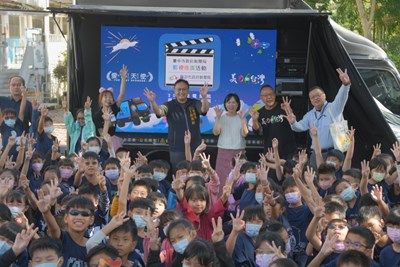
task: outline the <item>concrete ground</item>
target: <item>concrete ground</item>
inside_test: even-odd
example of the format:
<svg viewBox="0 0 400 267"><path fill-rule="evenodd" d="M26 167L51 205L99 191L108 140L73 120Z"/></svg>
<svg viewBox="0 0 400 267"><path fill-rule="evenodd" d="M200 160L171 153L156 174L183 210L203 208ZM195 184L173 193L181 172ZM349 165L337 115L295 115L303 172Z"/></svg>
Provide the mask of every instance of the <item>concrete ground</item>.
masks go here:
<svg viewBox="0 0 400 267"><path fill-rule="evenodd" d="M49 110L49 115L53 120L54 130L53 135L57 137L60 142L60 149L62 154L64 154L67 148L67 132L66 130L63 116L64 112L62 109L52 109L54 110Z"/></svg>

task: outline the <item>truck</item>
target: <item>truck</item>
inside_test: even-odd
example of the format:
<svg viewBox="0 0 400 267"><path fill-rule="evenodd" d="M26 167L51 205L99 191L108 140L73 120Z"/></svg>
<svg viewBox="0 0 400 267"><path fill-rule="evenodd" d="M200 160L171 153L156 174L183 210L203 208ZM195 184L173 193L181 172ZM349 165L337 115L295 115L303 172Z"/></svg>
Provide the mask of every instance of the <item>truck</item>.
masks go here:
<svg viewBox="0 0 400 267"><path fill-rule="evenodd" d="M69 102L71 111L81 107L87 96L97 100L99 86L119 88L120 78L117 70L124 64L128 66L129 72L127 80L126 107L117 121L117 135L124 140L124 145L134 152L139 150L150 158L168 158L168 144L166 140L167 125L165 119L156 117L148 108L150 103L144 103L142 117L128 108L133 100L143 96L145 86L157 92L158 103L174 98L172 84L178 78L186 78L191 84L189 96L194 98L199 97L198 89L204 81L211 85L208 96L211 106L221 105L226 93L235 92L241 97L241 104L248 108L260 108L259 91L262 85L269 84L275 88L277 96L290 96L295 114L300 118L312 107L308 99L308 89L316 84L325 89L328 101L333 100L341 84L334 69L338 68L347 69L352 81L349 98L344 111L344 117L356 130L356 148L353 161L356 166L362 160L370 157L374 144L381 143L383 150L389 150L400 135L397 98L400 89L400 75L383 50L365 38L343 28L330 19L329 14L316 11L300 0L284 0L264 1L260 0L238 1L206 0L202 1L118 0L110 2L105 0L77 0L76 5L66 8L50 8L51 13L68 13L70 29L68 45L69 81ZM214 159L218 137L212 136L212 127L215 116L211 108L207 115L201 118L202 137ZM263 149L262 137L250 133L246 140L246 151L250 160L255 160ZM311 139L308 133L296 133L296 140L299 148L309 148ZM252 119L247 114L250 130Z"/></svg>

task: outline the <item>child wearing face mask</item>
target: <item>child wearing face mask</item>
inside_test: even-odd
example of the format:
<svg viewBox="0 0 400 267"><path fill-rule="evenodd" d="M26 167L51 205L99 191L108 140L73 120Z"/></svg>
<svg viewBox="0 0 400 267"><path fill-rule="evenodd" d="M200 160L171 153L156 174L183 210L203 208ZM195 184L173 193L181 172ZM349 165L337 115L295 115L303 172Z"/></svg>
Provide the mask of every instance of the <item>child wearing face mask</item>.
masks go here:
<svg viewBox="0 0 400 267"><path fill-rule="evenodd" d="M389 186L386 182L387 172L387 164L385 160L383 158L379 157L374 157L369 163L370 173L370 177L369 177L367 186L368 188L368 192L372 191L374 185L377 185L382 187L383 191L384 201L390 205L388 196Z"/></svg>
<svg viewBox="0 0 400 267"><path fill-rule="evenodd" d="M52 238L44 237L33 241L29 247L29 254L31 258L30 262L30 266L35 267L62 267L64 262L64 258L62 256L62 245L60 241Z"/></svg>
<svg viewBox="0 0 400 267"><path fill-rule="evenodd" d="M65 190L71 192L74 190L74 178L73 180L74 174L74 164L72 160L68 158L66 158L59 161L58 166L60 174L61 181L60 182L60 187L63 187L63 191Z"/></svg>
<svg viewBox="0 0 400 267"><path fill-rule="evenodd" d="M395 208L390 210L389 214L386 220L386 224L387 234L389 238L394 244L388 246L381 251L380 256L380 266L384 267L395 266L400 266L400 208Z"/></svg>
<svg viewBox="0 0 400 267"><path fill-rule="evenodd" d="M227 245L228 249L232 254L232 258L236 266L255 266L255 246L256 240L262 225L265 223L266 219L265 214L262 207L258 205L253 205L248 207L244 211L244 215L242 214L239 218L239 214L237 214L237 218L233 220L233 227L232 232L229 237L227 241Z"/></svg>
<svg viewBox="0 0 400 267"><path fill-rule="evenodd" d="M109 157L110 157L110 153L107 152L102 149L102 145L101 140L97 137L91 137L87 139L87 147L86 152L93 152L97 154L98 155L100 164L102 168L104 168L104 164Z"/></svg>
<svg viewBox="0 0 400 267"><path fill-rule="evenodd" d="M0 173L0 184L4 185L4 187L7 183L8 187L8 190L4 192L3 191L3 195L0 196L0 200L4 200L5 195L17 187L18 183L19 173L19 171L15 169L5 169L1 172Z"/></svg>
<svg viewBox="0 0 400 267"><path fill-rule="evenodd" d="M42 173L43 166L45 162L44 158L42 154L38 152L34 152L33 154L27 151L25 161L23 167L21 171L21 174L26 176L28 178L29 182L29 186L32 192L36 192L40 185L43 181L43 171Z"/></svg>
<svg viewBox="0 0 400 267"><path fill-rule="evenodd" d="M332 165L325 163L324 163L319 166L317 171L318 183L319 187L318 192L321 197L323 197L327 195L334 194L334 192L332 188L332 185L336 179L335 176L335 169Z"/></svg>
<svg viewBox="0 0 400 267"><path fill-rule="evenodd" d="M24 192L19 189L18 189L11 191L6 197L6 203L11 212L12 216L14 220L19 216L25 216L29 223L33 222L32 221L32 217L28 199ZM20 227L25 228L26 226L26 224L22 223L21 223ZM17 222L18 224L18 219Z"/></svg>
<svg viewBox="0 0 400 267"><path fill-rule="evenodd" d="M171 184L166 178L168 174L170 167L169 163L163 160L154 160L149 163L149 164L152 169L153 176L151 177L159 183L158 191L163 194L167 197L171 188Z"/></svg>
<svg viewBox="0 0 400 267"><path fill-rule="evenodd" d="M340 196L347 204L346 219L351 222L353 220L357 218L358 218L359 209L359 205L361 196L360 192L355 188L353 188L351 184L346 180L342 179L336 181L335 182L332 187L336 194Z"/></svg>
<svg viewBox="0 0 400 267"><path fill-rule="evenodd" d="M346 220L340 219L335 219L330 221L327 226L325 230L326 236L324 243L321 248L319 252L313 260L309 263L308 267L318 267L324 264L326 264L334 260L338 257L341 252L345 251L345 246L344 241L346 237L347 233L349 229Z"/></svg>
<svg viewBox="0 0 400 267"><path fill-rule="evenodd" d="M255 258L255 266L259 267L270 266L273 261L280 258L287 258L285 250L285 243L279 234L272 232L267 231L259 236L256 243Z"/></svg>
<svg viewBox="0 0 400 267"><path fill-rule="evenodd" d="M112 203L115 196L118 195L118 180L120 177L121 167L119 159L110 157L107 160L104 164L104 174L106 178L106 183L108 195L110 202L111 203Z"/></svg>
<svg viewBox="0 0 400 267"><path fill-rule="evenodd" d="M235 187L233 195L235 199L239 199L239 205L242 210L251 205L257 205L258 203L255 197L256 195L256 188L260 181L257 178L257 164L254 162L247 162L242 165L242 171L243 169L245 183Z"/></svg>
<svg viewBox="0 0 400 267"><path fill-rule="evenodd" d="M54 142L58 142L57 137L53 135L52 134L54 130L53 121L48 115L48 110L46 106L44 106L41 111L41 114L37 125L37 136L36 151L40 153L45 156L43 157L46 159L50 159L51 157L52 147L54 143Z"/></svg>
<svg viewBox="0 0 400 267"><path fill-rule="evenodd" d="M284 252L287 257L292 257L292 251L291 247L292 245L291 243L295 244L295 240L294 236L290 236L288 232L282 223L279 222L274 220L270 220L263 224L260 230L260 236L261 236L267 232L271 232L276 233L280 236L285 243L285 248Z"/></svg>

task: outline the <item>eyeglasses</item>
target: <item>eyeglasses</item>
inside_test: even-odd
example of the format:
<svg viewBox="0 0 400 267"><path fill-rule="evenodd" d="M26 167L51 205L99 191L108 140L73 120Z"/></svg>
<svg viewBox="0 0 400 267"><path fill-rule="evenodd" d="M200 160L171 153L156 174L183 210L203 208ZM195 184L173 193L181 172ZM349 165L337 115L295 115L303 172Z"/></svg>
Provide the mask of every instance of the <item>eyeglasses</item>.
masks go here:
<svg viewBox="0 0 400 267"><path fill-rule="evenodd" d="M351 246L353 247L357 250L361 249L363 247L367 248L368 247L364 245L359 242L352 242L347 240L343 242L345 243L344 244L346 247Z"/></svg>
<svg viewBox="0 0 400 267"><path fill-rule="evenodd" d="M68 214L72 216L76 216L81 215L83 217L89 217L93 215L92 212L84 211L74 210L70 210L69 212L68 210Z"/></svg>

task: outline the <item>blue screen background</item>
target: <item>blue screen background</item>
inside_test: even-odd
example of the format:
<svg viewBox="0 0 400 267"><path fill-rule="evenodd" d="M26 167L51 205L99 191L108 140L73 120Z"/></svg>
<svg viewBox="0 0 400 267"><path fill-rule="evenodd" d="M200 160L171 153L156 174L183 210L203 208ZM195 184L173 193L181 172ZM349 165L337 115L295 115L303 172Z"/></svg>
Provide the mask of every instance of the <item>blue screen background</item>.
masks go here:
<svg viewBox="0 0 400 267"><path fill-rule="evenodd" d="M209 88L208 97L210 104L210 109L206 116L201 117L201 132L207 134L211 133L215 120L215 113L212 107L219 105L223 106L224 97L229 93L237 93L241 99L241 103L247 110L251 107L259 108L263 105L259 100L259 91L262 86L268 84L275 88L276 48L276 30L230 29L162 28L128 27L116 26L102 26L101 33L101 87L114 87L114 98L118 97L121 79L119 72L123 64L128 67L125 99L130 99L139 97L150 106L149 102L142 92L146 87L155 92L157 96L156 100L159 105L174 98L173 87L165 85L166 44L177 42L211 37L214 41L206 43L176 47L183 49L208 49L213 51L213 85ZM168 125L165 118L158 119L151 110L150 121L135 125L131 122L126 122L124 127L117 127L117 132L152 133L166 133ZM121 112L117 115L117 119L125 119L130 116L128 104L125 100L121 107ZM199 86L191 86L188 97L200 99Z"/></svg>

